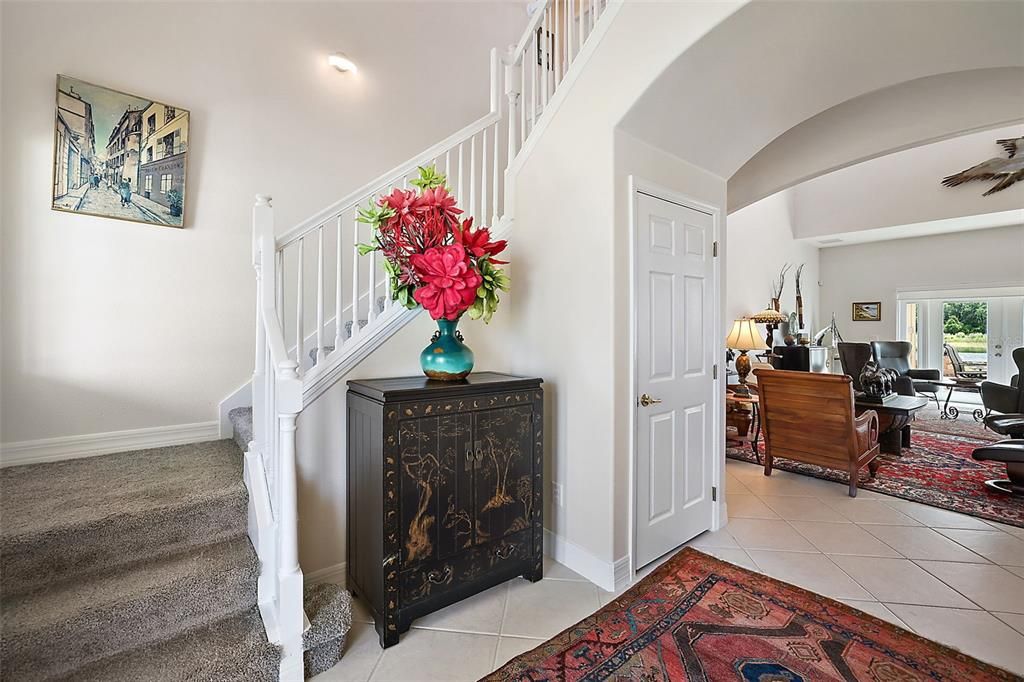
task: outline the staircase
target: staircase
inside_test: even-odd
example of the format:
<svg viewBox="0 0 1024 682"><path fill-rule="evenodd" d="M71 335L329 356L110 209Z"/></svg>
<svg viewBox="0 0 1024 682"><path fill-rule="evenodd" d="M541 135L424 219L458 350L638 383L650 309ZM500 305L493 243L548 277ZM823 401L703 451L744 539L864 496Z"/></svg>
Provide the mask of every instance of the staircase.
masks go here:
<svg viewBox="0 0 1024 682"><path fill-rule="evenodd" d="M249 493L249 534L261 563L258 586L258 605L271 640L282 645L281 678L291 680L301 677L302 633L305 621L297 538L296 433L297 415L418 314L393 302L386 273L377 251L361 255L355 245L371 242L370 226L358 222L359 209L395 188L407 188L422 166L432 166L446 175L448 186L476 227L489 226L494 239L500 239L512 228L516 171L565 94L565 84L579 72L618 7L605 0L539 0L530 4L532 14L520 40L499 59L497 50L491 50L489 108L481 118L280 235L275 226L271 196L258 195L254 206L252 254L256 277L256 317L254 370L251 383L251 432L245 448L245 480Z"/></svg>
<svg viewBox="0 0 1024 682"><path fill-rule="evenodd" d="M119 680L279 680L281 648L269 641L257 605L258 560L247 535L247 495L242 480L242 454L235 441L224 440L0 470L0 571L3 638L0 647L0 679L25 681L63 679L109 682ZM336 585L307 587L303 601L312 626L303 634L307 675L327 669L338 661L351 620L349 594Z"/></svg>

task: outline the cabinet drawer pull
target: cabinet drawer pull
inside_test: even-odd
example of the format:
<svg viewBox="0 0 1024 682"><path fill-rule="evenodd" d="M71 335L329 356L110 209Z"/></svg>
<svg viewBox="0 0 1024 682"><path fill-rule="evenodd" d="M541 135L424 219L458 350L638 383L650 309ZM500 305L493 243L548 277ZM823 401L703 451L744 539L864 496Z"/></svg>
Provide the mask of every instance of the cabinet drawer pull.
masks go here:
<svg viewBox="0 0 1024 682"><path fill-rule="evenodd" d="M496 556L501 559L506 559L514 554L516 549L514 545L506 545L501 547L496 548L495 553Z"/></svg>
<svg viewBox="0 0 1024 682"><path fill-rule="evenodd" d="M452 571L450 566L445 566L443 572L436 569L430 572L427 577L428 581L434 584L444 584L450 582Z"/></svg>

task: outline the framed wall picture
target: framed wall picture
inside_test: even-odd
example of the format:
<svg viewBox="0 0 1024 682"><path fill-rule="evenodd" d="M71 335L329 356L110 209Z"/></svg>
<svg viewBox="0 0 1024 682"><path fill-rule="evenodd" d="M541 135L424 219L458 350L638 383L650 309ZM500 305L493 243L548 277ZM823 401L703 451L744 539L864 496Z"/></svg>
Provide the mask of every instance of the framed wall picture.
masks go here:
<svg viewBox="0 0 1024 682"><path fill-rule="evenodd" d="M881 302L854 302L852 305L852 321L869 321L876 322L881 320Z"/></svg>
<svg viewBox="0 0 1024 682"><path fill-rule="evenodd" d="M57 75L52 208L56 210L179 228L184 224L187 161L189 141L189 112L179 107L121 92L66 76Z"/></svg>

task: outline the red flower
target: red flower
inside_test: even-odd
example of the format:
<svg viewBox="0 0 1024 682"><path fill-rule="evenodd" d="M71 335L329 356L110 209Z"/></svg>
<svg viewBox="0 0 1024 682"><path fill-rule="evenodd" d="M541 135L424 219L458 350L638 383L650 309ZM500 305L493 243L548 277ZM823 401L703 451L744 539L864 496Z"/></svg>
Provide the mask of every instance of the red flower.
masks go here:
<svg viewBox="0 0 1024 682"><path fill-rule="evenodd" d="M454 320L473 304L476 298L476 291L482 282L482 278L474 268L464 248L457 244L431 248L421 254L414 254L409 257L410 264L424 284L415 290L413 294L414 299L424 307L434 320L443 319Z"/></svg>
<svg viewBox="0 0 1024 682"><path fill-rule="evenodd" d="M456 243L461 245L476 258L487 256L493 264L507 264L507 262L492 258L503 251L507 246L506 239L491 243L489 229L485 227L472 231L472 217L462 222L462 229L454 229L454 238Z"/></svg>
<svg viewBox="0 0 1024 682"><path fill-rule="evenodd" d="M417 210L421 212L436 212L445 223L457 225L458 221L458 216L463 211L456 207L456 198L449 193L445 187L425 188L417 204Z"/></svg>
<svg viewBox="0 0 1024 682"><path fill-rule="evenodd" d="M382 196L379 202L380 207L387 206L394 210L396 214L396 218L403 224L410 224L415 218L415 212L419 199L414 190L404 190L397 188L389 195Z"/></svg>

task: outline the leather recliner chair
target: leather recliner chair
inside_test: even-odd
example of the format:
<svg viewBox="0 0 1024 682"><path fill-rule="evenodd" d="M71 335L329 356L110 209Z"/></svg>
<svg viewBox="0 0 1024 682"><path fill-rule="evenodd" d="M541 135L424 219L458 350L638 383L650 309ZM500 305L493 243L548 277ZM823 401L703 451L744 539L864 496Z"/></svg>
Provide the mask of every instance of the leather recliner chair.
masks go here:
<svg viewBox="0 0 1024 682"><path fill-rule="evenodd" d="M1019 373L1012 378L1009 386L989 381L982 382L981 387L982 402L987 411L1001 413L984 417L985 425L992 430L1003 435L1024 439L1024 388L1021 384L1020 374L1024 374L1024 347L1013 349L1012 358L1018 369Z"/></svg>
<svg viewBox="0 0 1024 682"><path fill-rule="evenodd" d="M860 376L865 364L874 357L870 343L850 342L838 342L837 347L843 373L851 377L855 391L863 393L863 388L860 383ZM913 381L910 377L902 376L897 378L893 388L896 394L911 396L915 395Z"/></svg>
<svg viewBox="0 0 1024 682"><path fill-rule="evenodd" d="M896 386L896 392L902 395L908 395L912 396L920 393L928 395L939 405L937 393L940 386L937 382L941 379L941 371L937 369L914 369L910 367L910 355L913 347L908 341L871 341L872 356L880 367L892 369L896 371L899 376Z"/></svg>

